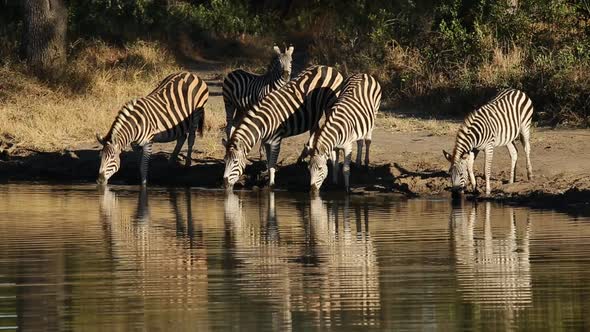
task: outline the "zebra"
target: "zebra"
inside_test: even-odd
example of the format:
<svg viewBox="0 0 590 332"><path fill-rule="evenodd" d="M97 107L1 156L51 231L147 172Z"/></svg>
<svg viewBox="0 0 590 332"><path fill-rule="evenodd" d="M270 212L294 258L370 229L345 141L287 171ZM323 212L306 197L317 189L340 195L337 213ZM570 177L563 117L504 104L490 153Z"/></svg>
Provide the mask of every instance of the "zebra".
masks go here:
<svg viewBox="0 0 590 332"><path fill-rule="evenodd" d="M277 90L288 82L291 76L291 66L294 47L290 45L283 54L278 46L273 46L275 54L265 74L261 75L254 74L240 69L230 72L223 81L222 90L226 113L226 135L229 140L231 133L247 111L271 92Z"/></svg>
<svg viewBox="0 0 590 332"><path fill-rule="evenodd" d="M282 139L300 134L307 131L313 131L324 111L330 107L336 100L343 77L339 72L329 66L312 66L303 71L294 79L281 88L269 94L258 104L253 106L247 113L231 135L229 141L221 140L226 148L225 161L224 184L227 190L231 190L243 172L246 164L246 157L256 143L260 141L265 144L270 181L270 187L274 186L275 166L280 149Z"/></svg>
<svg viewBox="0 0 590 332"><path fill-rule="evenodd" d="M191 155L195 139L195 130L202 136L205 113L204 106L208 99L208 88L205 82L196 75L189 72L179 72L168 76L149 94L145 97L133 100L124 105L116 117L107 135L103 137L96 133L97 139L102 145L100 170L97 182L101 184L106 184L111 176L118 171L120 164L120 153L131 144L141 148L140 174L142 187L147 184L148 163L152 149L152 142L168 142L176 139L176 145L170 158L171 163L175 161L188 135L188 147L186 163L186 167L191 166Z"/></svg>
<svg viewBox="0 0 590 332"><path fill-rule="evenodd" d="M494 147L507 146L511 159L511 171L509 183L514 183L517 158L517 149L514 141L519 137L524 149L526 157L527 176L530 181L533 175L530 157L530 131L533 106L531 99L522 91L514 89L507 89L502 91L488 103L468 115L459 129L456 138L454 150L451 154L443 150L444 157L451 163L449 173L451 174L452 192L454 196L463 192L468 178L473 187L473 191L478 194L477 185L473 171L473 165L479 151L485 151L485 180L486 184L485 193L488 197L491 193L490 186L491 165Z"/></svg>
<svg viewBox="0 0 590 332"><path fill-rule="evenodd" d="M321 186L327 175L327 158L332 159L333 179L337 183L338 169L338 154L336 149L340 148L344 150L344 163L343 170L346 190L349 190L350 163L352 154L352 143L356 141L359 146L357 161L359 165L362 152L362 142L366 142L365 166L369 164L369 151L371 143L372 132L374 128L376 114L380 106L382 92L380 84L372 76L365 74L356 74L351 76L343 83L340 95L335 103L326 114L325 120L315 131L307 145L311 147L309 168L311 179L311 192L317 192Z"/></svg>

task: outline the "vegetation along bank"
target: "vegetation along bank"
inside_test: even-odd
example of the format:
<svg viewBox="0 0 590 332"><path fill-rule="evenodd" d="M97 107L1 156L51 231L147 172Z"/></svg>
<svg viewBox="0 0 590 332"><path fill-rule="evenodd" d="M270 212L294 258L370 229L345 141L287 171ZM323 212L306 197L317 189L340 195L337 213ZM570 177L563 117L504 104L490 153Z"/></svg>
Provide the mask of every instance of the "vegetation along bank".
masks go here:
<svg viewBox="0 0 590 332"><path fill-rule="evenodd" d="M383 87L384 101L374 135L372 163L368 173L352 171L351 183L372 191L395 191L410 195L433 195L446 192L448 165L440 150L452 148L454 133L464 115L490 98L498 88L513 87L526 91L535 104L532 157L537 177L531 182L524 181L521 157L516 185L501 185L509 169L506 149L500 148L495 155L492 189L496 197L531 198L540 203L544 197L567 197L567 203L583 202L587 188L587 129L590 112L590 7L587 1L464 1L448 0L436 2L382 1L261 1L213 0L196 3L185 1L55 1L55 53L39 58L23 37L36 31L27 19L31 14L20 1L11 0L0 3L0 115L3 119L0 129L0 178L15 180L95 181L98 165L94 132L106 133L119 107L132 98L146 95L166 74L183 69L193 70L208 83L210 89L204 138L196 140L196 164L189 169L169 170L161 154L155 154L150 175L152 184L221 186L224 116L220 87L224 75L237 67L263 72L272 53L270 45L286 42L295 45L293 73L313 63L331 65L346 75L363 71L376 77ZM305 137L285 141L276 184L288 189L302 183L305 166L292 164L291 156L299 153ZM116 182L138 183L136 158L128 154ZM247 169L246 186L263 183L256 174L263 167L257 162ZM167 153L173 148L166 145L156 147ZM482 174L482 164L476 164L477 174Z"/></svg>

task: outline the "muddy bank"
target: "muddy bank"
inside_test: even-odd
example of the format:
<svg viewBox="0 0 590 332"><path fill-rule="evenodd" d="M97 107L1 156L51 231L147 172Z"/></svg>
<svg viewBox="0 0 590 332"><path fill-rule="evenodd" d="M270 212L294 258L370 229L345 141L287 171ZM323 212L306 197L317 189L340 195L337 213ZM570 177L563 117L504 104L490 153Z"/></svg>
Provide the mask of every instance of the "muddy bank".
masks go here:
<svg viewBox="0 0 590 332"><path fill-rule="evenodd" d="M506 148L496 149L492 169L492 199L547 208L565 208L585 214L590 213L590 171L590 146L586 144L590 135L587 130L560 130L536 129L532 139L532 160L535 177L530 181L525 179L524 161L517 164L517 183L507 184L509 172L509 156ZM406 133L377 129L374 134L371 150L371 164L369 168L353 166L351 172L352 194L395 194L407 197L449 197L447 171L449 166L442 154L442 149L451 150L454 138L452 133L436 136L424 131ZM71 151L44 153L16 149L1 154L0 167L0 181L36 181L70 183L95 183L99 164L98 145L89 145ZM184 167L183 153L178 162L169 165L168 158L173 144L158 145L150 165L149 184L161 186L184 186L214 188L221 188L224 167L221 149L217 154L209 155L197 150L193 155L193 165L189 168ZM295 160L307 138L303 135L285 141L282 148L276 177L278 190L305 191L309 190L309 177L306 163L296 164ZM138 155L133 152L124 152L122 156L122 168L111 180L112 184L139 185ZM242 180L236 187L257 190L265 187L267 180L264 163L254 154ZM484 187L482 157L475 164L479 189ZM322 190L329 191L341 191L341 186L331 184L329 176ZM467 193L466 199L483 199Z"/></svg>

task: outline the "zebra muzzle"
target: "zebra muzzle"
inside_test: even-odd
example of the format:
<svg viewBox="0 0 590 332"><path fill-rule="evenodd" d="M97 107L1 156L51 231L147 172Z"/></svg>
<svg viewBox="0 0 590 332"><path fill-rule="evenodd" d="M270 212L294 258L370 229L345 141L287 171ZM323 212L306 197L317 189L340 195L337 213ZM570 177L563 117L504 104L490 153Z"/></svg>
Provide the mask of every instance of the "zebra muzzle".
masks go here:
<svg viewBox="0 0 590 332"><path fill-rule="evenodd" d="M319 187L318 187L315 185L311 185L311 186L310 190L311 194L316 195L319 193Z"/></svg>
<svg viewBox="0 0 590 332"><path fill-rule="evenodd" d="M107 180L104 174L99 174L99 176L97 180L97 184L102 185L107 183Z"/></svg>
<svg viewBox="0 0 590 332"><path fill-rule="evenodd" d="M223 185L226 190L228 190L228 191L233 189L233 184L230 183L228 179L229 178L224 178L224 185Z"/></svg>
<svg viewBox="0 0 590 332"><path fill-rule="evenodd" d="M451 190L451 195L452 199L458 199L462 196L464 191L462 187L453 187Z"/></svg>

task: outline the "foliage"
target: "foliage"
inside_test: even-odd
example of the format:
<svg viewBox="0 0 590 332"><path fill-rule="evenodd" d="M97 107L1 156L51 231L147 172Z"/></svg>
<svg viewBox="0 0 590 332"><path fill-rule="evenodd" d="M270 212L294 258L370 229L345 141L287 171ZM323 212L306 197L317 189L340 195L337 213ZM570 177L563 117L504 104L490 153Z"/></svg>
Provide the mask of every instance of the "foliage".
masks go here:
<svg viewBox="0 0 590 332"><path fill-rule="evenodd" d="M69 0L69 29L74 41L77 37L105 39L123 44L137 40L156 39L167 41L169 45L179 45L178 39L190 39L202 49L220 47L224 40L234 40L239 43L256 38L276 41L285 40L296 44L297 52L303 53L309 61L336 66L346 73L362 71L375 75L385 88L385 95L393 104L425 108L434 113L447 112L465 113L486 99L494 89L510 86L524 89L534 100L540 119L551 123L574 122L585 124L590 122L590 104L588 100L590 79L590 0L444 0L438 1L416 0L301 0L295 1L265 0ZM8 47L0 51L1 56L19 49L13 37L19 35L17 0L0 1L0 21L4 23L0 29L0 42ZM235 57L238 52L233 50L226 53Z"/></svg>

